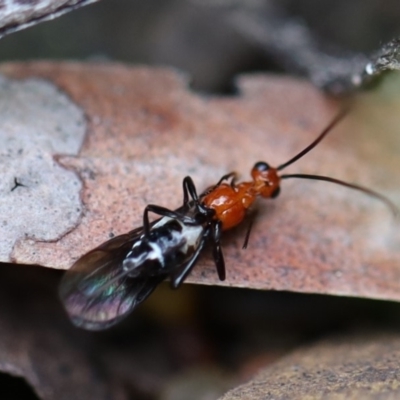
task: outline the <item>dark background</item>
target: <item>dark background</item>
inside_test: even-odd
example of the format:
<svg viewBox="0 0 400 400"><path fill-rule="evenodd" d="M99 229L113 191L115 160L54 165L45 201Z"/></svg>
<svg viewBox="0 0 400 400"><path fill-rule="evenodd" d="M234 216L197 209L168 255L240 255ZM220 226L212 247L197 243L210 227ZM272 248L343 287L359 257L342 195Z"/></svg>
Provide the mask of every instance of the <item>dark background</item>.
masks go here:
<svg viewBox="0 0 400 400"><path fill-rule="evenodd" d="M173 66L187 72L192 78L194 87L203 91L224 92L231 90L235 73L265 70L281 71L280 63L250 39L245 37L230 21L231 12L252 9L259 15L295 18L305 23L326 48L334 47L350 51L371 52L400 33L400 6L397 0L355 0L351 1L287 0L273 1L249 0L103 0L56 19L11 35L3 39L0 44L0 60L53 59L69 59L114 60L133 63Z"/></svg>

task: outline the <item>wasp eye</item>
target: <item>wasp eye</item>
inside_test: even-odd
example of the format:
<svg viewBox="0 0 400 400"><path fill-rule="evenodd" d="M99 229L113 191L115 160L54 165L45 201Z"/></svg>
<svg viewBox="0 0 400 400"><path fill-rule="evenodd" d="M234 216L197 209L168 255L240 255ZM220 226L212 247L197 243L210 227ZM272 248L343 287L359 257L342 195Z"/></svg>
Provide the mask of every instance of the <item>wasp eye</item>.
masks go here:
<svg viewBox="0 0 400 400"><path fill-rule="evenodd" d="M267 163L263 162L257 162L254 166L253 168L256 170L261 172L266 171L269 169L270 169L270 167Z"/></svg>

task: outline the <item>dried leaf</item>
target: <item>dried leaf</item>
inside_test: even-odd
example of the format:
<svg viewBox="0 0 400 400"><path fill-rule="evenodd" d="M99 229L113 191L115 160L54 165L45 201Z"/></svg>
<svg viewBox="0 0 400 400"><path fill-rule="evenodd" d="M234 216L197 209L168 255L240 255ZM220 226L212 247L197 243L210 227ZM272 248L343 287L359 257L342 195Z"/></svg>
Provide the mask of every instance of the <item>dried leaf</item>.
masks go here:
<svg viewBox="0 0 400 400"><path fill-rule="evenodd" d="M113 234L120 234L142 224L142 211L148 202L175 209L182 201L181 181L185 175L191 175L200 191L214 183L224 174L233 170L240 172L245 180L249 179L248 171L256 161L265 160L274 165L284 162L310 143L341 107L307 83L292 79L263 75L243 77L239 81L240 95L236 97L205 97L189 91L184 76L167 69L131 68L116 64L98 65L71 63L34 63L29 64L3 64L0 70L8 76L22 78L41 77L59 87L86 116L86 138L77 155L74 151L42 146L37 134L32 134L31 141L55 158L57 166L76 173L82 183L82 191L77 184L64 200L62 212L73 225L51 218L52 236L43 239L40 234L44 216L29 220L29 240L22 235L12 239L13 251L4 260L62 268L67 268L82 254L106 240ZM346 295L400 300L400 240L398 224L385 206L368 196L327 183L289 180L283 182L282 194L277 199L259 203L259 212L247 251L241 250L246 224L222 237L227 267L227 280L221 284L243 287ZM399 167L398 102L395 91L389 92L399 78L395 73L376 93L360 95L346 120L310 154L290 168L287 172L319 173L374 188L400 204L399 179L395 174ZM208 284L219 284L211 258L207 252L187 281ZM80 131L64 125L72 118L66 111L64 119L58 120L61 128L79 143ZM27 190L31 199L39 188L19 187L4 196L22 196L18 204L22 204ZM59 185L48 182L47 194L59 191ZM26 116L25 127L30 128L36 118ZM9 173L6 180L10 191L15 182ZM28 211L20 210L22 228L28 229L23 216ZM13 174L23 182L24 173L14 170ZM45 173L41 170L37 177L44 184ZM78 209L82 210L78 219L70 218ZM7 137L7 127L2 126L1 137ZM81 205L77 207L74 199L80 194ZM3 219L9 223L14 217L11 213ZM48 96L49 105L59 97ZM14 132L14 139L22 137L20 132ZM4 109L1 120L8 117Z"/></svg>
<svg viewBox="0 0 400 400"><path fill-rule="evenodd" d="M2 200L0 204L0 213L3 217L0 227L0 256L2 261L7 261L15 243L23 237L38 241L54 241L75 227L79 222L82 207L80 197L81 181L77 175L61 166L53 159L53 154L64 154L77 155L82 145L85 133L85 121L83 111L53 85L42 80L14 81L0 77L0 112L2 116L0 124L2 147L0 155L0 171L2 178L0 185Z"/></svg>
<svg viewBox="0 0 400 400"><path fill-rule="evenodd" d="M166 387L160 397L160 400L187 400L185 399L200 400L215 399L227 391L228 388L233 386L230 379L222 374L221 371L208 367L203 369L198 368L187 371L171 380Z"/></svg>
<svg viewBox="0 0 400 400"><path fill-rule="evenodd" d="M400 355L399 349L400 341L397 333L393 334L377 333L368 335L359 333L351 336L328 339L304 349L299 350L275 363L260 373L254 380L227 393L220 400L237 400L241 399L252 400L314 399L339 400L360 400L397 399L400 395L400 382L398 378L399 370L398 359Z"/></svg>

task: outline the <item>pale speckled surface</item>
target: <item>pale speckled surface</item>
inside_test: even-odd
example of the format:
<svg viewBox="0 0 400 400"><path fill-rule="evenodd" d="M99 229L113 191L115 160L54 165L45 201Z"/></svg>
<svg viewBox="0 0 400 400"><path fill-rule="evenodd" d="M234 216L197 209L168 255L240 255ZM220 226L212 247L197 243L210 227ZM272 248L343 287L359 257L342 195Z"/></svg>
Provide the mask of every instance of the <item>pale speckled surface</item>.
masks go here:
<svg viewBox="0 0 400 400"><path fill-rule="evenodd" d="M295 351L262 371L251 381L228 392L220 400L359 400L395 400L400 398L400 383L399 374L400 340L397 333L370 333L360 332L356 335L351 335L327 339L308 347Z"/></svg>
<svg viewBox="0 0 400 400"><path fill-rule="evenodd" d="M57 154L77 154L83 142L85 131L85 121L83 111L53 85L46 81L34 79L23 81L16 81L0 76L0 214L0 261L7 262L13 260L12 251L17 242L56 241L78 224L83 209L80 198L81 182L77 174L60 166L53 157ZM30 263L31 259L28 254L28 258L18 257L19 262ZM14 178L23 185L15 188Z"/></svg>

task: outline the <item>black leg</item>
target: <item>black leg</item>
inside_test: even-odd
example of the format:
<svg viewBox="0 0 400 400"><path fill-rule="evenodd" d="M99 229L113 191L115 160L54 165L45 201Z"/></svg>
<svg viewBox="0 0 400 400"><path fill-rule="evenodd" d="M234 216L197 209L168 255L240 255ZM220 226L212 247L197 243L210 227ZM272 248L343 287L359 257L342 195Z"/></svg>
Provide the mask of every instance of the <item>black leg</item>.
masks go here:
<svg viewBox="0 0 400 400"><path fill-rule="evenodd" d="M222 231L222 225L221 221L217 221L212 228L213 256L217 271L219 279L224 282L226 276L225 263L223 254L220 243L220 239Z"/></svg>
<svg viewBox="0 0 400 400"><path fill-rule="evenodd" d="M160 206L154 205L147 205L145 208L143 216L143 226L144 234L148 237L150 230L151 225L149 221L148 212L152 212L163 217L168 217L181 220L183 219L182 215L176 212Z"/></svg>
<svg viewBox="0 0 400 400"><path fill-rule="evenodd" d="M215 212L213 209L209 209L201 204L199 197L197 193L196 188L191 177L188 176L183 179L184 197L184 207L191 202L188 199L188 194L192 198L193 204L196 208L197 212L208 218L212 218L215 214ZM198 220L191 218L187 218L186 221L188 223L197 224ZM204 196L204 192L203 194L200 196ZM184 219L181 217L182 221Z"/></svg>
<svg viewBox="0 0 400 400"><path fill-rule="evenodd" d="M242 249L246 249L248 245L251 231L254 223L254 221L257 215L257 211L254 211L251 215L249 219L249 224L246 232L245 239L243 244Z"/></svg>
<svg viewBox="0 0 400 400"><path fill-rule="evenodd" d="M183 206L186 206L189 201L189 194L188 187L188 182L192 180L191 177L188 176L183 179Z"/></svg>
<svg viewBox="0 0 400 400"><path fill-rule="evenodd" d="M186 206L189 201L189 195L196 204L200 203L199 202L199 199L197 193L196 188L192 179L190 176L188 176L184 178L183 183L183 190L184 194L183 201L183 205Z"/></svg>
<svg viewBox="0 0 400 400"><path fill-rule="evenodd" d="M222 176L221 178L215 186L216 187L218 187L224 180L228 180L229 178L233 178L232 181L237 179L237 173L235 172L231 172L227 174Z"/></svg>
<svg viewBox="0 0 400 400"><path fill-rule="evenodd" d="M208 237L209 231L206 231L204 234L199 246L189 261L176 273L170 275L171 283L171 288L175 289L179 288L193 268L200 254L203 249L206 242L206 238Z"/></svg>
<svg viewBox="0 0 400 400"><path fill-rule="evenodd" d="M208 188L203 192L202 192L200 197L203 197L209 194L215 189L219 186L221 185L224 180L229 180L227 179L232 178L232 180L230 183L230 185L234 188L237 177L237 173L236 172L232 172L222 176L220 180L214 185Z"/></svg>

